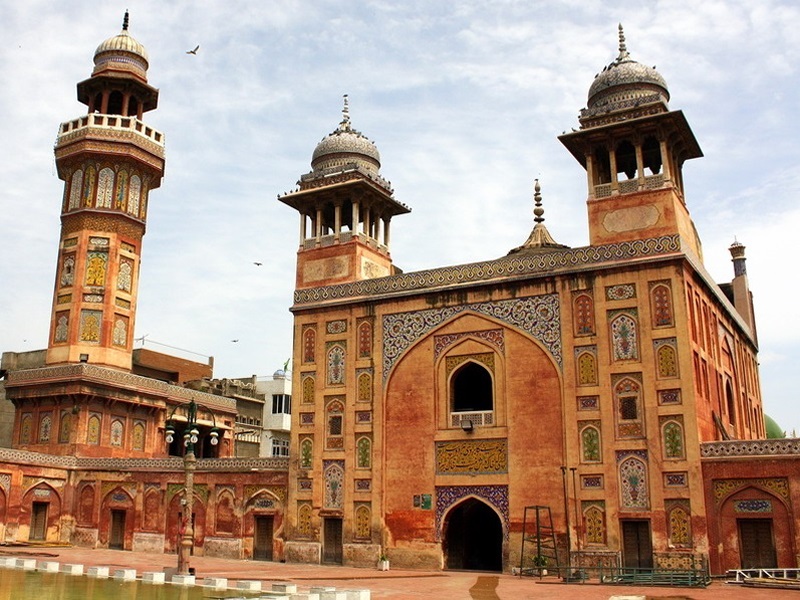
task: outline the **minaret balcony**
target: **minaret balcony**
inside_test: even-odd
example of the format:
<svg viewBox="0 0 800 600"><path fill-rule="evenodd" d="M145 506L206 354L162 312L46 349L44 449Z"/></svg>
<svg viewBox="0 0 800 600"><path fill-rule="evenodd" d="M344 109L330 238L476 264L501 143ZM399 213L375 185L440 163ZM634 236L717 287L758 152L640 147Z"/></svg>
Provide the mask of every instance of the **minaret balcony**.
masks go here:
<svg viewBox="0 0 800 600"><path fill-rule="evenodd" d="M164 140L164 134L141 121L135 117L110 114L92 113L63 123L59 126L59 133L56 146L58 147L82 138L92 137L107 138L121 138L129 141L138 139L145 143L141 145L150 149L160 156L163 156Z"/></svg>
<svg viewBox="0 0 800 600"><path fill-rule="evenodd" d="M593 197L596 199L606 198L616 194L626 194L636 192L642 190L650 190L659 189L665 186L666 181L663 173L653 174L654 175L645 176L642 180L638 179L633 179L618 181L616 191L612 183L606 183L595 185Z"/></svg>

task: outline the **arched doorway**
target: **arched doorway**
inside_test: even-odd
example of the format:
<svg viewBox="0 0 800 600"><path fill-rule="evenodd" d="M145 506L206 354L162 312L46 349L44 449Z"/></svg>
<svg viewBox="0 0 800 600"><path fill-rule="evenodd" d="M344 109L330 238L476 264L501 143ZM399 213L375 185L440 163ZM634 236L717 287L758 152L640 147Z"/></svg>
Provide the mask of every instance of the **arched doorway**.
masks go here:
<svg viewBox="0 0 800 600"><path fill-rule="evenodd" d="M492 571L502 571L502 550L503 534L501 521L496 512L486 504L473 497L464 501L450 511L444 526L444 544L446 568L453 569Z"/></svg>

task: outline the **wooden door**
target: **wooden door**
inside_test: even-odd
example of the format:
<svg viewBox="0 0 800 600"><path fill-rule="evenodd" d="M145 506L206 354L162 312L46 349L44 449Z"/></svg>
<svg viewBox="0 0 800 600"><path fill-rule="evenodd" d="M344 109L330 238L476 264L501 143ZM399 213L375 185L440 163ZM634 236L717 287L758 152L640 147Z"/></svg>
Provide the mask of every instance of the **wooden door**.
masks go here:
<svg viewBox="0 0 800 600"><path fill-rule="evenodd" d="M254 546L253 557L256 560L264 560L269 561L273 560L273 536L274 518L271 516L255 516Z"/></svg>
<svg viewBox="0 0 800 600"><path fill-rule="evenodd" d="M773 534L772 519L740 519L738 521L740 552L741 564L742 568L777 568L776 552Z"/></svg>
<svg viewBox="0 0 800 600"><path fill-rule="evenodd" d="M342 546L342 520L335 518L325 518L324 524L323 562L327 563L342 564L343 555Z"/></svg>
<svg viewBox="0 0 800 600"><path fill-rule="evenodd" d="M33 502L32 506L31 527L29 535L29 539L34 540L46 540L48 503L44 502Z"/></svg>
<svg viewBox="0 0 800 600"><path fill-rule="evenodd" d="M653 569L653 564L652 543L650 529L650 524L649 520L627 520L622 522L623 546L623 564L625 568L642 569Z"/></svg>
<svg viewBox="0 0 800 600"><path fill-rule="evenodd" d="M111 520L109 542L109 548L114 549L124 549L124 537L125 531L126 511L122 510L111 510Z"/></svg>

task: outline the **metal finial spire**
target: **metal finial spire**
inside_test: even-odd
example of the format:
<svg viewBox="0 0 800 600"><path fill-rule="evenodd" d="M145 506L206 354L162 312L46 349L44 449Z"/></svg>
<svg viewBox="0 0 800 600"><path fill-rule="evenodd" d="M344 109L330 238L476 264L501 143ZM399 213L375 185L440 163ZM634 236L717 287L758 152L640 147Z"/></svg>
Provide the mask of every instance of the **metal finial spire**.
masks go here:
<svg viewBox="0 0 800 600"><path fill-rule="evenodd" d="M540 192L541 189L538 178L535 179L534 194L534 199L535 207L533 212L535 216L534 221L539 224L545 220L543 216L544 210L542 207L542 200Z"/></svg>
<svg viewBox="0 0 800 600"><path fill-rule="evenodd" d="M624 31L621 23L618 24L619 36L619 55L618 60L629 56L629 52L627 50Z"/></svg>
<svg viewBox="0 0 800 600"><path fill-rule="evenodd" d="M129 22L129 13L127 9L126 10L124 16L122 29L123 31L127 31L128 30Z"/></svg>
<svg viewBox="0 0 800 600"><path fill-rule="evenodd" d="M346 131L351 129L350 123L349 106L348 94L344 94L343 99L342 120L340 124L340 129Z"/></svg>

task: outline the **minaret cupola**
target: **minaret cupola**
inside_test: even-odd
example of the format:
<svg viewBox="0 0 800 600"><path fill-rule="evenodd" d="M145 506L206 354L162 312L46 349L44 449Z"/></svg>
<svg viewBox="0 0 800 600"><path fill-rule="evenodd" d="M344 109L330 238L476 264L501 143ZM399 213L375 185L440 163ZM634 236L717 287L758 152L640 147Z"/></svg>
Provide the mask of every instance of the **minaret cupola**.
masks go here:
<svg viewBox="0 0 800 600"><path fill-rule="evenodd" d="M682 112L669 110L670 95L665 79L656 69L634 60L628 50L623 27L619 25L619 49L617 57L595 76L588 93L586 108L582 109L579 116L580 129L561 135L559 139L587 171L589 223L591 245L599 245L679 234L698 257L702 257L700 242L686 206L682 168L685 161L702 156L700 148Z"/></svg>
<svg viewBox="0 0 800 600"><path fill-rule="evenodd" d="M410 212L408 207L394 199L391 184L380 175L380 154L375 144L352 126L348 98L345 94L341 121L336 129L317 144L312 156L310 172L301 176L294 191L279 196L279 200L300 212L300 246L298 252L296 286L300 288L341 283L390 275L395 271L389 251L391 217Z"/></svg>

